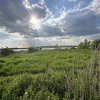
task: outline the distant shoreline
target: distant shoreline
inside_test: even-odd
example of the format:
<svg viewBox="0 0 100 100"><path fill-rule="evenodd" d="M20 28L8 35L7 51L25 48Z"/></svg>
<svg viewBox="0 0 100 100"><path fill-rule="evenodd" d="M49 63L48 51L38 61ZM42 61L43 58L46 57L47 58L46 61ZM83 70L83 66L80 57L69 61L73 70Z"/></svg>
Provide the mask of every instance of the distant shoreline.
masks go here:
<svg viewBox="0 0 100 100"><path fill-rule="evenodd" d="M63 47L61 48L68 47L79 47L75 45L69 45L67 46L44 46L34 47L37 48L55 48L60 47L58 48ZM24 48L11 48L7 47L10 49L28 49L30 47ZM2 49L1 47L0 50ZM4 48L6 48L5 46Z"/></svg>

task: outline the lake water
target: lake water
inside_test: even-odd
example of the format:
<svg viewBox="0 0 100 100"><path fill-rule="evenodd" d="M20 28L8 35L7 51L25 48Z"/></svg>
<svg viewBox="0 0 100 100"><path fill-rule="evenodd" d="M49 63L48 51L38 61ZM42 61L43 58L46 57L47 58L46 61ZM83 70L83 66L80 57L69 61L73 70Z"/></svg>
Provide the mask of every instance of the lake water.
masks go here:
<svg viewBox="0 0 100 100"><path fill-rule="evenodd" d="M12 49L15 51L28 51L28 49Z"/></svg>

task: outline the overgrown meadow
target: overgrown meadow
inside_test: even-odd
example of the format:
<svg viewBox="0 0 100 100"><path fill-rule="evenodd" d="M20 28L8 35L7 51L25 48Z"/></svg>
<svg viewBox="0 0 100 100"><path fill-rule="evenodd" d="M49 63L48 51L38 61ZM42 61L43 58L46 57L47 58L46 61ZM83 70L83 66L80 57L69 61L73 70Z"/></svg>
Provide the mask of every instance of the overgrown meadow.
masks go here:
<svg viewBox="0 0 100 100"><path fill-rule="evenodd" d="M71 49L69 50L49 50L39 51L32 53L17 53L13 55L10 55L6 57L0 57L0 100L100 100L100 51L95 52L91 50L87 49L88 50L75 49Z"/></svg>

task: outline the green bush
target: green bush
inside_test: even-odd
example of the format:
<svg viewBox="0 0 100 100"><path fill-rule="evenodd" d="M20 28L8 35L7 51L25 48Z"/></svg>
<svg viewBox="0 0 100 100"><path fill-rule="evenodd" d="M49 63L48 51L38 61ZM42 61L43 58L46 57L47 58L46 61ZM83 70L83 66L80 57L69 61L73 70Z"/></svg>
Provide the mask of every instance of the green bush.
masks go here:
<svg viewBox="0 0 100 100"><path fill-rule="evenodd" d="M33 52L40 50L39 49L34 47L30 47L29 49L28 47L28 52L32 53Z"/></svg>
<svg viewBox="0 0 100 100"><path fill-rule="evenodd" d="M2 56L6 56L10 55L14 53L13 50L10 49L6 47L7 48L2 48L1 50L1 54Z"/></svg>
<svg viewBox="0 0 100 100"><path fill-rule="evenodd" d="M97 47L100 51L100 39L96 39L98 40L94 40L91 45L92 49L97 49ZM98 48L98 46L99 46L99 47Z"/></svg>
<svg viewBox="0 0 100 100"><path fill-rule="evenodd" d="M39 91L36 95L35 94L34 100L59 100L59 97L55 95L54 95L48 91L44 90Z"/></svg>

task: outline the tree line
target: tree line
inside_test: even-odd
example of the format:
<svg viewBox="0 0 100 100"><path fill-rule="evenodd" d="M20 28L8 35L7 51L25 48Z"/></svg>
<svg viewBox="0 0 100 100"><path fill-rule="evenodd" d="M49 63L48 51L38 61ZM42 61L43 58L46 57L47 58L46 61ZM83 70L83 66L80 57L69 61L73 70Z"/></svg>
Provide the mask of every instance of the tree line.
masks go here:
<svg viewBox="0 0 100 100"><path fill-rule="evenodd" d="M84 41L79 43L78 48L83 49L97 49L100 44L100 39L99 39L92 41L88 41L86 38Z"/></svg>

